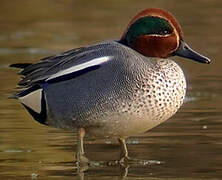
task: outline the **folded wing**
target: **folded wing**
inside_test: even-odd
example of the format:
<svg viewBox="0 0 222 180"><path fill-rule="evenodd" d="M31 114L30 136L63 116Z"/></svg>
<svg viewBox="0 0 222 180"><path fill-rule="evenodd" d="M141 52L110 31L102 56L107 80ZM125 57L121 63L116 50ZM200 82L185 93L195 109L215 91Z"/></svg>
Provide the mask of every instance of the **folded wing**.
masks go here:
<svg viewBox="0 0 222 180"><path fill-rule="evenodd" d="M63 80L70 78L73 78L78 75L94 70L98 68L105 63L112 59L112 56L105 55L101 54L99 55L100 50L103 48L101 45L95 45L94 48L90 47L85 47L71 50L59 55L53 56L48 57L43 59L37 63L33 64L25 64L27 63L19 64L12 64L11 67L22 68L21 72L19 73L22 77L22 80L18 84L18 85L26 88L34 85L37 83L48 83L56 81Z"/></svg>

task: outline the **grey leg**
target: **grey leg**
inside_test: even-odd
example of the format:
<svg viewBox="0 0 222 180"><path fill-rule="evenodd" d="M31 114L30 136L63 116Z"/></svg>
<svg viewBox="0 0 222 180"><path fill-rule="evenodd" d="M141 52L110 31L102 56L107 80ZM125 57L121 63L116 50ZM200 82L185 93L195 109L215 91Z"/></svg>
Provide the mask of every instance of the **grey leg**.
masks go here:
<svg viewBox="0 0 222 180"><path fill-rule="evenodd" d="M127 163L128 159L129 161L127 146L126 147L126 142L124 138L118 138L118 140L120 144L120 164L124 164Z"/></svg>
<svg viewBox="0 0 222 180"><path fill-rule="evenodd" d="M126 143L124 138L118 138L120 145L120 149L121 149L120 153L120 157L119 164L123 166L125 168L126 172L127 175L127 170L130 164L131 165L141 165L143 166L150 165L150 162L147 160L135 159L131 159L128 155L128 153Z"/></svg>
<svg viewBox="0 0 222 180"><path fill-rule="evenodd" d="M83 140L85 135L85 129L83 128L79 128L78 131L77 149L76 158L77 162L79 166L85 166L89 165L89 160L85 157L84 148L84 144Z"/></svg>

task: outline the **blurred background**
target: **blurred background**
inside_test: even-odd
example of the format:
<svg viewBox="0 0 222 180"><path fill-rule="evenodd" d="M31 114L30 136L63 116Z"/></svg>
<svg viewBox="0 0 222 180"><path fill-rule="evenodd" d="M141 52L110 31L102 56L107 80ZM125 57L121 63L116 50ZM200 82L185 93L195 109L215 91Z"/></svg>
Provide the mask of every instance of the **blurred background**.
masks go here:
<svg viewBox="0 0 222 180"><path fill-rule="evenodd" d="M0 179L54 179L58 178L63 179L116 179L188 179L222 179L222 99L221 95L222 87L222 63L221 58L222 38L221 34L222 28L222 0L191 0L187 1L169 0L92 0L15 0L11 1L1 0L0 9ZM128 174L122 175L119 167L105 167L101 166L92 168L85 172L85 176L78 174L73 163L76 145L76 133L42 126L34 121L31 117L17 101L8 98L15 88L19 78L16 74L16 70L8 68L9 64L19 62L36 62L41 58L71 49L107 40L119 39L131 18L143 9L151 7L163 8L171 12L179 21L184 32L185 40L192 48L212 59L212 65L201 64L181 58L173 57L183 68L187 78L188 88L187 97L183 106L174 117L143 135L129 138L128 145L130 156L140 159L149 159L154 163L147 167L129 167ZM116 139L86 139L86 151L89 159L107 161L119 158L119 148Z"/></svg>

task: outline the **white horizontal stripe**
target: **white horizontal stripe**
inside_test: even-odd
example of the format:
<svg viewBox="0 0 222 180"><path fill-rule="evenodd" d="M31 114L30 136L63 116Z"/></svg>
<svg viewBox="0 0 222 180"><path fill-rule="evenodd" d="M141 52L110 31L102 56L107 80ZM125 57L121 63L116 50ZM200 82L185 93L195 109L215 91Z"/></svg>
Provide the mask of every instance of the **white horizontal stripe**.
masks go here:
<svg viewBox="0 0 222 180"><path fill-rule="evenodd" d="M25 105L37 113L40 113L41 111L41 105L42 93L42 89L38 89L38 90L32 92L22 97L19 97L19 99L21 102L21 103Z"/></svg>
<svg viewBox="0 0 222 180"><path fill-rule="evenodd" d="M64 70L58 72L46 79L46 81L59 77L69 74L82 70L86 68L91 67L102 64L108 61L113 57L111 56L106 56L102 57L96 58L84 63L77 65L74 66Z"/></svg>

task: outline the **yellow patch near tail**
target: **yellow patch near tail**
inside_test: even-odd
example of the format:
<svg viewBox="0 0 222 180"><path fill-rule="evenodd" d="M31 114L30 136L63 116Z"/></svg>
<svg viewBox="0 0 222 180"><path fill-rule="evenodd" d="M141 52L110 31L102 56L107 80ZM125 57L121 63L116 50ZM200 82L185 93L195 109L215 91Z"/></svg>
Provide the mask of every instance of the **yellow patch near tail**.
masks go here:
<svg viewBox="0 0 222 180"><path fill-rule="evenodd" d="M41 113L41 109L42 109L41 105L42 95L42 89L38 89L38 90L32 92L22 97L19 97L20 102L28 107L37 113Z"/></svg>

